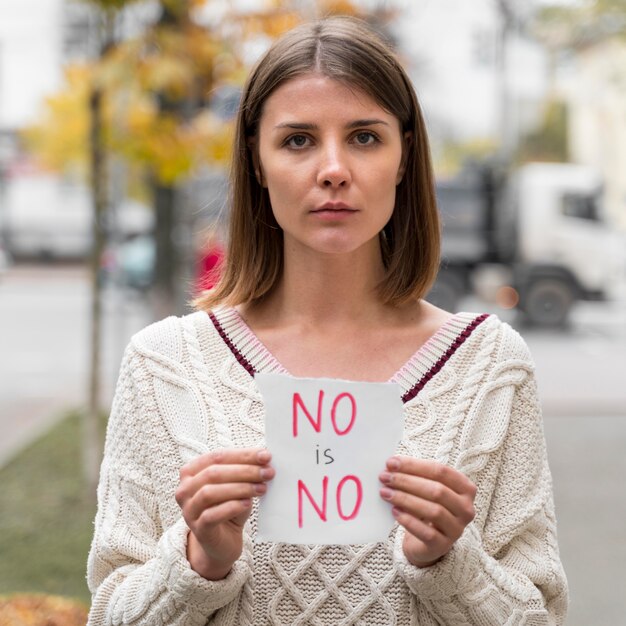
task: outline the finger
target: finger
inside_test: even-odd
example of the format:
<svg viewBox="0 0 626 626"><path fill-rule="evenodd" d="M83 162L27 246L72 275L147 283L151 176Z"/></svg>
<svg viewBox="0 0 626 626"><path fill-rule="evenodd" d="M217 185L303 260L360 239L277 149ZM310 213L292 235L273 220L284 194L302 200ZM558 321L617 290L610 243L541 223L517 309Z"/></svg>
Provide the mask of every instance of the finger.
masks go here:
<svg viewBox="0 0 626 626"><path fill-rule="evenodd" d="M272 479L275 473L275 469L269 466L249 465L219 465L215 464L208 467L203 470L190 480L200 486L207 484L212 484L236 482L262 482Z"/></svg>
<svg viewBox="0 0 626 626"><path fill-rule="evenodd" d="M181 475L188 476L193 476L209 466L216 464L235 464L266 465L271 459L271 454L266 448L243 448L241 449L220 449L198 456L183 466L181 470Z"/></svg>
<svg viewBox="0 0 626 626"><path fill-rule="evenodd" d="M418 476L442 483L458 494L475 496L476 491L476 487L472 481L459 471L449 466L431 460L421 459L401 455L397 455L387 460L387 469L394 472L401 472Z"/></svg>
<svg viewBox="0 0 626 626"><path fill-rule="evenodd" d="M213 485L233 483L252 483L259 484L272 479L275 474L274 468L267 466L243 465L211 465L192 477L188 478L183 478L176 492L176 500L181 506L198 492L207 486Z"/></svg>
<svg viewBox="0 0 626 626"><path fill-rule="evenodd" d="M413 475L402 473L383 472L379 477L382 483L386 486L443 506L466 524L473 520L474 510L471 500L458 494L443 483Z"/></svg>
<svg viewBox="0 0 626 626"><path fill-rule="evenodd" d="M448 538L453 541L457 539L463 531L465 525L448 510L442 505L410 495L404 492L390 489L385 487L380 490L381 496L397 508L417 519L422 520L426 523L431 525Z"/></svg>
<svg viewBox="0 0 626 626"><path fill-rule="evenodd" d="M230 484L210 485L206 485L187 501L184 506L186 517L192 520L197 519L203 514L204 510L219 506L224 503L229 501L250 499L264 494L268 487L263 483L228 483Z"/></svg>
<svg viewBox="0 0 626 626"><path fill-rule="evenodd" d="M405 511L394 507L392 512L397 522L407 530L410 534L423 543L425 548L430 552L436 551L442 553L447 552L451 542L434 527L414 517Z"/></svg>
<svg viewBox="0 0 626 626"><path fill-rule="evenodd" d="M194 525L199 540L202 541L203 527L206 533L207 528L225 522L243 514L251 512L252 502L249 498L241 500L231 500L205 510L201 514Z"/></svg>

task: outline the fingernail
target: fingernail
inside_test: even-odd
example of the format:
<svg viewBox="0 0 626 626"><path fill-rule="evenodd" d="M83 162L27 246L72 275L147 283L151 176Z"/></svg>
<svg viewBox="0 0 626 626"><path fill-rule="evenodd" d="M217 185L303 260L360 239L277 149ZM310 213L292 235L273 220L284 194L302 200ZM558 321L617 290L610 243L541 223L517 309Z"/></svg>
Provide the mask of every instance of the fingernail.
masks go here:
<svg viewBox="0 0 626 626"><path fill-rule="evenodd" d="M264 483L258 483L254 484L254 491L259 494L265 493L267 489L267 485Z"/></svg>
<svg viewBox="0 0 626 626"><path fill-rule="evenodd" d="M379 478L381 482L386 483L390 483L391 481L392 475L388 472L385 471L380 474Z"/></svg>
<svg viewBox="0 0 626 626"><path fill-rule="evenodd" d="M398 517L399 516L401 512L398 508L394 507L392 507L392 514L394 517Z"/></svg>
<svg viewBox="0 0 626 626"><path fill-rule="evenodd" d="M393 491L385 487L384 487L380 489L380 494L382 498L386 500L390 500L391 499L393 495Z"/></svg>
<svg viewBox="0 0 626 626"><path fill-rule="evenodd" d="M264 468L260 470L260 477L265 480L270 479L273 475L273 469L269 468Z"/></svg>
<svg viewBox="0 0 626 626"><path fill-rule="evenodd" d="M387 462L386 466L387 465L388 469L393 470L398 470L400 467L400 460L396 457L391 457Z"/></svg>
<svg viewBox="0 0 626 626"><path fill-rule="evenodd" d="M241 504L245 507L249 507L251 504L251 499L247 498L248 499L242 499L240 500Z"/></svg>
<svg viewBox="0 0 626 626"><path fill-rule="evenodd" d="M265 464L269 462L271 458L271 453L267 450L262 450L257 454L257 458L259 462Z"/></svg>

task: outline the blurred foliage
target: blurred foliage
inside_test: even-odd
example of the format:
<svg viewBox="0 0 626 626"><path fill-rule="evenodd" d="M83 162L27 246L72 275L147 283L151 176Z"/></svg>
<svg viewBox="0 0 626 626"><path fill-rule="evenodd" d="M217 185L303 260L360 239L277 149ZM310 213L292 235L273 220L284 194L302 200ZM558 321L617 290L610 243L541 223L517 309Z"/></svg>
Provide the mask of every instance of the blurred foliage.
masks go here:
<svg viewBox="0 0 626 626"><path fill-rule="evenodd" d="M593 0L568 4L548 4L536 12L531 28L533 33L546 47L551 55L553 65L561 52L579 49L591 44L618 37L626 40L626 0ZM567 109L566 104L552 97L546 103L542 120L538 127L521 138L516 157L517 161L524 162L532 160L555 161L567 161L569 158Z"/></svg>
<svg viewBox="0 0 626 626"><path fill-rule="evenodd" d="M88 164L89 98L96 87L103 93L104 115L103 139L108 150L125 158L135 165L146 166L163 184L171 184L188 174L200 163L223 163L227 160L231 129L211 112L208 99L216 87L229 81L241 64L231 49L230 43L186 18L175 25L158 23L151 26L139 38L110 44L102 58L66 68L64 89L46 100L44 112L38 124L25 131L26 142L46 165L55 169L74 169L86 174ZM89 3L105 9L118 9L131 2L96 0ZM164 2L168 10L179 11L191 7L190 2ZM164 107L163 102L183 103L178 107ZM190 113L181 115L180 110L185 104Z"/></svg>
<svg viewBox="0 0 626 626"><path fill-rule="evenodd" d="M142 0L78 0L79 2L93 6L97 7L102 10L107 11L116 11L124 8L130 5L130 4L139 2Z"/></svg>
<svg viewBox="0 0 626 626"><path fill-rule="evenodd" d="M533 161L564 162L569 161L567 108L566 104L559 100L550 100L545 107L543 117L537 128L522 137L517 148L516 161L523 163Z"/></svg>
<svg viewBox="0 0 626 626"><path fill-rule="evenodd" d="M0 626L84 626L87 620L88 609L84 604L62 597L31 594L26 596L21 594L9 597L0 597Z"/></svg>
<svg viewBox="0 0 626 626"><path fill-rule="evenodd" d="M124 42L111 49L96 67L94 77L104 92L108 115L108 147L131 162L147 166L163 184L172 184L191 172L201 163L226 163L232 130L210 108L210 95L214 89L231 81L241 66L241 62L229 49L228 43L219 40L215 35L192 23L187 23L182 30L157 26L140 39Z"/></svg>
<svg viewBox="0 0 626 626"><path fill-rule="evenodd" d="M450 140L443 143L440 149L434 155L434 167L437 175L444 178L453 176L459 172L467 162L482 161L493 155L497 149L497 145L495 139L487 138L474 138L467 141L456 141Z"/></svg>
<svg viewBox="0 0 626 626"><path fill-rule="evenodd" d="M317 5L318 15L334 15L338 14L345 15L350 15L360 17L365 17L364 11L348 0L318 0Z"/></svg>
<svg viewBox="0 0 626 626"><path fill-rule="evenodd" d="M231 123L220 118L211 108L211 96L225 85L241 85L247 72L240 53L245 42L260 36L277 37L303 20L294 3L277 0L268 0L259 11L242 13L231 10L226 18L231 28L224 28L224 24L209 27L193 22L193 10L212 0L160 0L164 18L151 25L137 38L114 42L106 46L102 58L66 67L64 89L47 98L40 121L24 132L26 143L45 165L56 170L72 170L86 176L88 169L89 98L94 89L102 90L104 123L103 138L107 150L124 158L131 166L150 171L161 184L172 185L192 173L201 164L223 165L228 161L232 135ZM366 12L348 0L319 0L315 6L317 15L340 14L367 16ZM106 13L120 11L138 0L79 0Z"/></svg>
<svg viewBox="0 0 626 626"><path fill-rule="evenodd" d="M616 36L626 39L626 0L592 0L594 1L567 5L560 4L546 5L537 12L532 27L533 33L551 49L563 49L574 48L591 40L600 40L604 38Z"/></svg>
<svg viewBox="0 0 626 626"><path fill-rule="evenodd" d="M54 170L77 170L84 176L87 172L87 137L89 130L89 115L88 104L92 66L75 64L64 68L65 86L63 90L46 98L41 119L36 125L26 129L22 134L26 144L40 158L44 165Z"/></svg>

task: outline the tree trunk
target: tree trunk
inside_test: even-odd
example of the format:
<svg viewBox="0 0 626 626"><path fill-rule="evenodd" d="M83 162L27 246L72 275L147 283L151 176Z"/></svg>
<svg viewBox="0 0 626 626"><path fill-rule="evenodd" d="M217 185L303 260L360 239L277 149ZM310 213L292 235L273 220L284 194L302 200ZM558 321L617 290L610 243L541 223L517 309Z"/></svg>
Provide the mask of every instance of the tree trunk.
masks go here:
<svg viewBox="0 0 626 626"><path fill-rule="evenodd" d="M180 311L177 295L176 282L180 274L180 266L179 253L175 238L177 222L176 191L174 187L164 185L155 181L153 185L153 200L155 212L155 231L156 259L153 292L153 306L156 319L160 319Z"/></svg>
<svg viewBox="0 0 626 626"><path fill-rule="evenodd" d="M106 190L106 160L102 137L102 92L95 86L90 94L90 141L91 175L93 210L92 233L92 247L90 263L91 291L90 365L89 374L89 393L88 406L83 422L82 446L84 475L87 489L91 497L95 496L98 480L99 468L101 457L101 440L99 432L99 425L101 385L101 337L102 299L100 275L101 260L105 243L104 223L107 205Z"/></svg>
<svg viewBox="0 0 626 626"><path fill-rule="evenodd" d="M184 310L186 290L182 284L184 278L183 263L185 256L182 249L184 245L189 245L189 241L183 241L181 228L183 224L179 214L182 208L179 204L180 186L163 184L154 176L152 183L153 201L155 212L155 231L156 259L154 281L152 292L154 316L158 319L174 314L180 314ZM189 21L190 4L188 0L182 0L175 4L161 3L161 15L156 25L164 29L181 30ZM189 94L181 97L174 97L162 92L156 93L160 114L170 115L180 121L191 115L193 108Z"/></svg>

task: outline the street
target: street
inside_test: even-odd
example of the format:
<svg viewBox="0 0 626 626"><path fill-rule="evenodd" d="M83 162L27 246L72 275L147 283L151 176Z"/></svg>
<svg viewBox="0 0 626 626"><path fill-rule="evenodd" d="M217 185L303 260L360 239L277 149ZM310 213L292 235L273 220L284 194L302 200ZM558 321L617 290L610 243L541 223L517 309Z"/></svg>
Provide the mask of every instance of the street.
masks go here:
<svg viewBox="0 0 626 626"><path fill-rule="evenodd" d="M623 482L626 472L626 416L610 416L594 415L590 417L580 416L546 417L545 426L549 457L553 476L561 558L567 574L570 588L570 614L567 626L618 626L626 624L626 600L623 591L626 587L626 489Z"/></svg>
<svg viewBox="0 0 626 626"><path fill-rule="evenodd" d="M527 341L535 359L545 419L545 429L554 483L561 552L570 583L571 603L569 626L616 626L626 623L626 600L620 590L626 588L626 489L624 485L626 469L626 308L623 302L608 305L588 304L578 306L569 329L557 332L518 328ZM69 408L85 406L87 392L89 320L89 283L86 269L79 267L16 266L0 279L0 466ZM109 404L123 350L131 335L150 321L144 302L138 295L106 290L104 304L103 345L103 404ZM472 299L464 304L463 310L497 312L503 320L518 324L510 312L492 309Z"/></svg>
<svg viewBox="0 0 626 626"><path fill-rule="evenodd" d="M90 291L87 269L77 266L16 266L0 279L0 466L16 451L53 422L67 409L84 407L87 403L90 325L89 321ZM123 350L131 335L149 322L143 301L134 294L118 295L109 290L105 295L103 309L102 360L103 406L108 406L114 387Z"/></svg>

